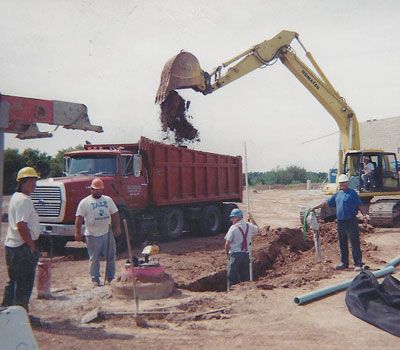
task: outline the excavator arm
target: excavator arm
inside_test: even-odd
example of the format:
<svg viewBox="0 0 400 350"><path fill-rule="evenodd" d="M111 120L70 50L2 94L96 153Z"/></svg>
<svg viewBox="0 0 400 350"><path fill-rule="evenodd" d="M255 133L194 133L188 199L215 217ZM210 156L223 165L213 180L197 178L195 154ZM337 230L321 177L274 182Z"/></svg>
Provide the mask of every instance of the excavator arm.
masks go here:
<svg viewBox="0 0 400 350"><path fill-rule="evenodd" d="M156 102L162 103L171 91L177 89L190 88L208 95L258 68L264 67L272 64L279 59L290 71L311 93L322 105L336 121L340 131L339 168L339 174L342 170L344 153L348 150L360 148L359 128L357 119L353 111L346 102L334 88L314 59L310 52L308 52L300 41L297 33L283 30L271 40L266 40L233 58L223 63L209 73L202 70L196 57L189 52L182 52L168 61L163 70L159 87L156 98ZM296 54L290 44L295 38L305 51L308 58L316 72L305 64ZM223 73L224 68L228 70Z"/></svg>

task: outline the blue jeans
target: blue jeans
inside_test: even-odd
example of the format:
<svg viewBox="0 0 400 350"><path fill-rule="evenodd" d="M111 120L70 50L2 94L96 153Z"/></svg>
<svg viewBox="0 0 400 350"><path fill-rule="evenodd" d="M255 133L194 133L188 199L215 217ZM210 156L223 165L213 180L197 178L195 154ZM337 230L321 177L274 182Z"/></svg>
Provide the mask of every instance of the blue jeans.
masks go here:
<svg viewBox="0 0 400 350"><path fill-rule="evenodd" d="M348 240L350 240L354 265L361 267L362 265L362 255L360 245L358 221L356 217L346 220L337 220L337 226L342 264L349 266Z"/></svg>
<svg viewBox="0 0 400 350"><path fill-rule="evenodd" d="M229 254L227 270L228 284L228 288L237 283L250 280L249 263L250 262L249 257L249 253L239 252Z"/></svg>
<svg viewBox="0 0 400 350"><path fill-rule="evenodd" d="M92 279L99 280L100 276L100 258L103 257L107 260L107 271L105 271L106 279L114 279L115 275L115 266L116 248L114 236L111 231L108 233L98 237L89 235L85 237L89 258L90 264L90 274Z"/></svg>
<svg viewBox="0 0 400 350"><path fill-rule="evenodd" d="M26 243L18 247L5 247L6 262L8 271L9 279L5 287L4 292L2 306L7 306L18 305L24 307L28 313L28 306L34 284L36 267L39 259L40 254L37 249L33 254Z"/></svg>

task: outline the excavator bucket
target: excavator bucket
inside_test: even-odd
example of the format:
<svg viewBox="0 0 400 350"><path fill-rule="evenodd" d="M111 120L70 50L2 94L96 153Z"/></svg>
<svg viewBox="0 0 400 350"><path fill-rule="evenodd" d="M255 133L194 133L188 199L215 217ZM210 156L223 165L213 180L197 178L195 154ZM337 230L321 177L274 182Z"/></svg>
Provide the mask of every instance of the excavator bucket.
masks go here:
<svg viewBox="0 0 400 350"><path fill-rule="evenodd" d="M161 76L161 80L156 97L156 102L161 104L172 90L188 88L193 88L197 91L201 91L205 90L205 81L203 73L198 60L194 55L188 52L181 52L169 60L164 67Z"/></svg>

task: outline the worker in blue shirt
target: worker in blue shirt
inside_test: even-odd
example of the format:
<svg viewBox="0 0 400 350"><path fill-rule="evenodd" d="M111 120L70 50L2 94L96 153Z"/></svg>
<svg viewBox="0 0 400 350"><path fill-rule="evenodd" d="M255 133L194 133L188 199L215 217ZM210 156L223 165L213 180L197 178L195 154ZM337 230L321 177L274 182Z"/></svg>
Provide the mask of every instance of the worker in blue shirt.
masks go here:
<svg viewBox="0 0 400 350"><path fill-rule="evenodd" d="M356 191L349 188L349 180L346 174L341 174L338 179L339 185L339 191L335 193L332 197L311 209L312 210L329 207L336 207L337 227L340 247L341 261L335 268L339 270L345 269L349 267L349 263L348 240L350 240L352 251L353 260L354 260L355 271L360 271L362 268L362 256L360 244L358 221L356 216L359 210L363 215L365 224L367 224L368 220L366 211Z"/></svg>

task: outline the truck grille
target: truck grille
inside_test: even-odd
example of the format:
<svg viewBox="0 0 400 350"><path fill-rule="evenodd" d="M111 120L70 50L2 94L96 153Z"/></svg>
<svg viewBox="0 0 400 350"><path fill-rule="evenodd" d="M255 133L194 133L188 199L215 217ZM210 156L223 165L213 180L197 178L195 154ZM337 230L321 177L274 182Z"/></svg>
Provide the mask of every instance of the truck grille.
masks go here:
<svg viewBox="0 0 400 350"><path fill-rule="evenodd" d="M45 186L37 186L35 190L31 195L32 201L33 199L34 206L40 217L57 217L60 215L61 207L61 191L59 187Z"/></svg>

